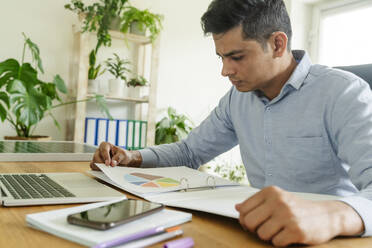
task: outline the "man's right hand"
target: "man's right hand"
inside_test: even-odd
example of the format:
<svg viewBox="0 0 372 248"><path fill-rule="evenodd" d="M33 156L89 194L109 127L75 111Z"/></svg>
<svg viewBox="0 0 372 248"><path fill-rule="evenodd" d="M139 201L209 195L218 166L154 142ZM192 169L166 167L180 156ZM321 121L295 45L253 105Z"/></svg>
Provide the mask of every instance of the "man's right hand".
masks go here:
<svg viewBox="0 0 372 248"><path fill-rule="evenodd" d="M107 142L102 142L99 147L96 151L90 164L91 170L100 170L94 163L103 163L108 166L112 166L113 167L119 165L119 166L140 167L142 162L142 158L140 152L136 151L130 151L126 150Z"/></svg>

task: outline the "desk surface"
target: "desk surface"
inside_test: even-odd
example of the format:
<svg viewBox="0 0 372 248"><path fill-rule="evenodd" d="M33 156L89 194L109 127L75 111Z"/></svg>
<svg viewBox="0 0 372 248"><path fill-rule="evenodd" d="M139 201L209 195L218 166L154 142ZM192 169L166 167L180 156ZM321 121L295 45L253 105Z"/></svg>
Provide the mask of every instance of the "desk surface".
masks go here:
<svg viewBox="0 0 372 248"><path fill-rule="evenodd" d="M242 230L237 220L225 217L194 211L184 210L193 214L192 221L182 225L184 232L184 237L192 237L196 243L196 247L248 247L252 248L265 247L271 247L271 245L258 239L254 234L248 233ZM53 248L66 247L82 247L82 246L46 233L27 227L25 220L26 214L75 206L73 205L55 205L51 206L10 207L0 207L0 247L15 247L19 248L24 247L55 247ZM0 162L0 173L25 172L33 173L54 172L83 172L89 169L89 162ZM368 248L372 247L372 238L338 238L325 244L313 247L326 248L334 248L349 247ZM152 247L162 247L161 243ZM128 193L128 197L132 197Z"/></svg>

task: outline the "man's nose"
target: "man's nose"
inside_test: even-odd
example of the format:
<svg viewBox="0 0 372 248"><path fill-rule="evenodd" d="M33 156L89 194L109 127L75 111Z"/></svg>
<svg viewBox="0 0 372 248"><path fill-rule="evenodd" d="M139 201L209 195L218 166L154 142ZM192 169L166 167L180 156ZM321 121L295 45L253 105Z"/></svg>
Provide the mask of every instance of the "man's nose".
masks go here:
<svg viewBox="0 0 372 248"><path fill-rule="evenodd" d="M231 75L234 74L234 70L233 69L229 64L230 63L224 62L223 63L221 74L222 76L226 77Z"/></svg>

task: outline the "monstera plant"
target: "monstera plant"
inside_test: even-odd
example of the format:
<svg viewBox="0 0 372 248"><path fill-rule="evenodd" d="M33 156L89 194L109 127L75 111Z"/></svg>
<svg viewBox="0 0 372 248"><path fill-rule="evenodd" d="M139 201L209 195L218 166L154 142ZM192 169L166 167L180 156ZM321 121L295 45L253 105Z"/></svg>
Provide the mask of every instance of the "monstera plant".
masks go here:
<svg viewBox="0 0 372 248"><path fill-rule="evenodd" d="M111 117L106 107L104 96L97 95L86 99L71 101L65 101L61 98L61 94L67 94L67 89L63 80L59 75L55 75L52 81L46 82L42 81L39 77L39 73L44 73L40 52L38 46L34 43L24 34L24 44L22 53L22 57L20 62L13 58L8 59L0 63L0 118L1 122L8 121L15 130L19 137L30 137L38 123L45 117L49 116L53 119L56 126L61 127L54 116L52 110L58 107L83 101L87 101L95 99L101 110ZM25 55L27 50L31 51L32 63L25 62Z"/></svg>

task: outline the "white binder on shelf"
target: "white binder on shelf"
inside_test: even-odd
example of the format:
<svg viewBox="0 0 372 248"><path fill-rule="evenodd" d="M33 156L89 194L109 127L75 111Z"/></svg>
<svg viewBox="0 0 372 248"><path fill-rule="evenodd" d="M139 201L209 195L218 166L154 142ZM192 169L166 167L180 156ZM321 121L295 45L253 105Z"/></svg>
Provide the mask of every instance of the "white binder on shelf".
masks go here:
<svg viewBox="0 0 372 248"><path fill-rule="evenodd" d="M127 133L128 121L126 120L118 120L118 123L116 132L117 142L114 143L117 144L117 145L126 149L127 149Z"/></svg>
<svg viewBox="0 0 372 248"><path fill-rule="evenodd" d="M143 121L141 123L141 130L140 134L141 132L140 143L140 148L142 149L146 147L147 130L147 122Z"/></svg>
<svg viewBox="0 0 372 248"><path fill-rule="evenodd" d="M112 144L119 145L116 142L116 135L117 125L118 121L116 120L108 120L108 127L107 142L111 143Z"/></svg>
<svg viewBox="0 0 372 248"><path fill-rule="evenodd" d="M108 119L99 119L101 118L97 119L97 127L95 128L99 129L97 131L96 145L98 146L101 142L106 141L107 141L108 125Z"/></svg>
<svg viewBox="0 0 372 248"><path fill-rule="evenodd" d="M95 145L96 125L96 119L94 118L86 118L85 132L85 136L84 143L92 145Z"/></svg>
<svg viewBox="0 0 372 248"><path fill-rule="evenodd" d="M141 132L141 122L139 121L134 121L134 147L132 147L136 150L140 149Z"/></svg>
<svg viewBox="0 0 372 248"><path fill-rule="evenodd" d="M126 149L133 150L134 146L134 121L132 120L128 120L127 123L128 123L127 128L127 145Z"/></svg>

